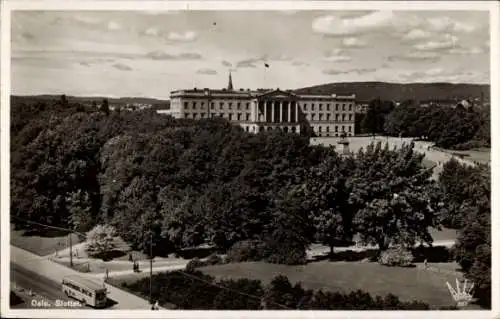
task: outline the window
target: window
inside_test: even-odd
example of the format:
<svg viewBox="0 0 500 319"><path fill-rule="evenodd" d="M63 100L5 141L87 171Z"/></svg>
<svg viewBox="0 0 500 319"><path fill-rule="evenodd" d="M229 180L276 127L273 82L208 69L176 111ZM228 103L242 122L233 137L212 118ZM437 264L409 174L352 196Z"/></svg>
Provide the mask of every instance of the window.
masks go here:
<svg viewBox="0 0 500 319"><path fill-rule="evenodd" d="M326 127L326 132L329 132L329 126Z"/></svg>
<svg viewBox="0 0 500 319"><path fill-rule="evenodd" d="M193 113L193 119L196 119L196 113Z"/></svg>
<svg viewBox="0 0 500 319"><path fill-rule="evenodd" d="M228 118L230 122L232 119L232 114L228 114Z"/></svg>
<svg viewBox="0 0 500 319"><path fill-rule="evenodd" d="M192 102L193 110L196 109L196 102Z"/></svg>
<svg viewBox="0 0 500 319"><path fill-rule="evenodd" d="M249 127L247 126L246 128L245 126L246 132L249 132Z"/></svg>
<svg viewBox="0 0 500 319"><path fill-rule="evenodd" d="M304 111L307 111L307 105L305 102L304 107Z"/></svg>
<svg viewBox="0 0 500 319"><path fill-rule="evenodd" d="M348 117L349 117L349 121L352 121L352 114L349 114Z"/></svg>
<svg viewBox="0 0 500 319"><path fill-rule="evenodd" d="M214 118L215 116L215 114L213 113L211 113L211 118Z"/></svg>
<svg viewBox="0 0 500 319"><path fill-rule="evenodd" d="M352 130L351 126L348 126L348 131L351 132L351 128Z"/></svg>
<svg viewBox="0 0 500 319"><path fill-rule="evenodd" d="M336 124L335 128L335 132L338 132L338 126ZM336 134L336 136L337 136L337 135Z"/></svg>
<svg viewBox="0 0 500 319"><path fill-rule="evenodd" d="M351 111L352 111L352 104L350 103L348 107L348 110Z"/></svg>
<svg viewBox="0 0 500 319"><path fill-rule="evenodd" d="M319 107L319 111L322 111L322 105L320 102Z"/></svg>
<svg viewBox="0 0 500 319"><path fill-rule="evenodd" d="M187 109L189 108L188 102L184 102L184 108Z"/></svg>
<svg viewBox="0 0 500 319"><path fill-rule="evenodd" d="M322 132L322 128L320 125L318 128L318 132Z"/></svg>
<svg viewBox="0 0 500 319"><path fill-rule="evenodd" d="M314 102L311 106L311 111L314 111L315 107L315 106Z"/></svg>
<svg viewBox="0 0 500 319"><path fill-rule="evenodd" d="M185 118L188 119L190 115L190 113L185 113Z"/></svg>
<svg viewBox="0 0 500 319"><path fill-rule="evenodd" d="M323 114L321 112L319 115L319 120L322 121Z"/></svg>
<svg viewBox="0 0 500 319"><path fill-rule="evenodd" d="M241 108L241 104L239 101L237 104L237 109L240 110Z"/></svg>
<svg viewBox="0 0 500 319"><path fill-rule="evenodd" d="M328 112L327 115L326 113L327 121L330 121L330 115Z"/></svg>
<svg viewBox="0 0 500 319"><path fill-rule="evenodd" d="M249 121L250 119L250 113L246 113L246 121Z"/></svg>
<svg viewBox="0 0 500 319"><path fill-rule="evenodd" d="M342 126L342 132L345 132L345 128L346 127Z"/></svg>
<svg viewBox="0 0 500 319"><path fill-rule="evenodd" d="M314 120L315 116L315 115L313 112L311 115L311 119Z"/></svg>
<svg viewBox="0 0 500 319"><path fill-rule="evenodd" d="M205 104L206 103L202 101L201 104L201 108L203 108L203 107Z"/></svg>
<svg viewBox="0 0 500 319"><path fill-rule="evenodd" d="M345 111L345 104L343 102L342 106L342 110Z"/></svg>
<svg viewBox="0 0 500 319"><path fill-rule="evenodd" d="M342 114L342 121L345 121L345 114Z"/></svg>
<svg viewBox="0 0 500 319"><path fill-rule="evenodd" d="M221 102L219 104L220 109L223 109L224 104L225 103Z"/></svg>
<svg viewBox="0 0 500 319"><path fill-rule="evenodd" d="M238 113L237 116L237 120L240 121L241 119L241 113Z"/></svg>
<svg viewBox="0 0 500 319"><path fill-rule="evenodd" d="M205 113L201 113L201 118L205 118Z"/></svg>
<svg viewBox="0 0 500 319"><path fill-rule="evenodd" d="M232 102L229 102L228 105L228 109L232 109Z"/></svg>
<svg viewBox="0 0 500 319"><path fill-rule="evenodd" d="M337 102L336 105L335 110L338 111L339 109L339 105Z"/></svg>
<svg viewBox="0 0 500 319"><path fill-rule="evenodd" d="M330 111L330 104L328 104L330 103L326 104L326 110L329 111Z"/></svg>
<svg viewBox="0 0 500 319"><path fill-rule="evenodd" d="M210 105L211 109L214 109L214 102L211 102L211 107Z"/></svg>
<svg viewBox="0 0 500 319"><path fill-rule="evenodd" d="M223 118L224 117L224 113L219 113L219 117Z"/></svg>
<svg viewBox="0 0 500 319"><path fill-rule="evenodd" d="M335 114L335 121L337 121L338 123L339 119L339 114Z"/></svg>
<svg viewBox="0 0 500 319"><path fill-rule="evenodd" d="M247 102L246 105L246 110L250 109L249 108L249 104L251 103Z"/></svg>

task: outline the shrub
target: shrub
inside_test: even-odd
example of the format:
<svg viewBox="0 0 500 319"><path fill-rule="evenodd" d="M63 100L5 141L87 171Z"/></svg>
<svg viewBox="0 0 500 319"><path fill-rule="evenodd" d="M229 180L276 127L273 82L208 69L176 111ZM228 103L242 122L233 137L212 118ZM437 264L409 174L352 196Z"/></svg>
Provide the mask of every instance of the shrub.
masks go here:
<svg viewBox="0 0 500 319"><path fill-rule="evenodd" d="M214 253L207 258L207 259L205 263L207 265L214 265L223 264L224 262L224 260L218 255Z"/></svg>
<svg viewBox="0 0 500 319"><path fill-rule="evenodd" d="M100 256L105 259L107 254L111 253L116 247L114 239L116 235L116 230L113 226L105 225L96 225L87 235L88 243L85 248L85 249L91 257Z"/></svg>
<svg viewBox="0 0 500 319"><path fill-rule="evenodd" d="M307 258L305 249L299 248L288 248L282 247L282 249L275 249L274 252L266 259L270 263L290 265L299 265L307 263Z"/></svg>
<svg viewBox="0 0 500 319"><path fill-rule="evenodd" d="M189 272L193 272L198 268L206 266L208 264L204 261L200 260L200 259L195 257L191 260L190 260L186 266L186 271Z"/></svg>
<svg viewBox="0 0 500 319"><path fill-rule="evenodd" d="M406 267L411 265L413 260L413 254L407 249L401 246L390 248L382 253L379 259L379 263L386 266L397 266Z"/></svg>
<svg viewBox="0 0 500 319"><path fill-rule="evenodd" d="M226 310L258 310L261 306L261 301L258 297L262 297L264 293L260 280L241 279L235 280L229 279L231 280L222 280L218 282L218 285L229 288L227 289L222 289L215 297L213 303L213 309ZM236 291L240 291L246 294L238 294L233 292ZM248 295L255 296L257 297L251 297Z"/></svg>
<svg viewBox="0 0 500 319"><path fill-rule="evenodd" d="M414 262L422 262L425 260L436 263L443 262L450 262L454 261L454 248L450 249L446 247L439 246L431 247L427 247L421 246L423 247L417 247L413 250Z"/></svg>
<svg viewBox="0 0 500 319"><path fill-rule="evenodd" d="M230 249L227 254L226 258L227 262L237 262L256 261L260 261L267 258L269 255L269 250L267 244L261 241L257 240L246 240L235 243Z"/></svg>

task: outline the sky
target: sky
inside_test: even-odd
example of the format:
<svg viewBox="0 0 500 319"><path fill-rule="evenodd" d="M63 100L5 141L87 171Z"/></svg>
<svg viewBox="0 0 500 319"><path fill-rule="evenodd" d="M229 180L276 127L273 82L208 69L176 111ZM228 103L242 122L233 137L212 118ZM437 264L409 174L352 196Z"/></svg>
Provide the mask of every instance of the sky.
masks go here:
<svg viewBox="0 0 500 319"><path fill-rule="evenodd" d="M27 95L36 94L62 94L84 96L138 96L168 99L170 91L191 88L222 88L227 86L230 71L235 88L269 88L293 89L326 83L356 81L486 83L490 82L489 12L483 11L218 11L14 11L11 17L11 94Z"/></svg>

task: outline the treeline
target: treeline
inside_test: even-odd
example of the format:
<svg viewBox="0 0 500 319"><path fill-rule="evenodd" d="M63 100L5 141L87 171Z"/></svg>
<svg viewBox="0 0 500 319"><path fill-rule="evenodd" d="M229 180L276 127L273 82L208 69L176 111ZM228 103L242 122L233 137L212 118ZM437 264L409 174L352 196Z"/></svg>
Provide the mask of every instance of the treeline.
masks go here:
<svg viewBox="0 0 500 319"><path fill-rule="evenodd" d="M374 297L369 294L360 290L346 294L321 290L315 291L304 289L299 283L292 286L287 277L282 275L276 276L269 284L264 286L259 280L241 279L224 279L218 280L199 271L175 271L153 275L152 286L152 300L157 300L159 304L168 308L207 310L325 310L426 310L430 309L429 305L423 302L415 301L409 302L400 300L397 296L390 294L384 297L378 296ZM149 279L145 278L130 284L122 283L123 287L146 298L149 294Z"/></svg>
<svg viewBox="0 0 500 319"><path fill-rule="evenodd" d="M318 242L334 247L351 240L357 232L364 243L378 245L380 252L386 251L392 243L410 247L419 242L432 243L428 228L446 223L460 228L467 224L454 221L465 217L455 209L464 198L446 183L443 177L439 183L430 179L433 170L422 165L423 154L414 153L412 144L393 150L379 144L370 146L351 157L342 157L331 148L310 145L307 137L274 131L250 134L222 119L178 120L150 111L134 112L109 110L105 101L98 107L84 107L61 99L52 103L28 103L22 100L12 100L11 166L11 221L18 227L23 227L26 220L86 232L98 224L109 224L115 227L117 233L135 249L148 252L151 237L154 255L162 255L205 243L215 245L222 253L244 241L253 241L264 247L264 257L271 262L290 264L304 263L307 249L311 243ZM489 204L489 193L478 187L469 196L478 196ZM478 181L470 179L470 183L489 184L489 173L481 173ZM489 226L481 223L477 230L489 235ZM445 200L456 197L457 204L450 208ZM471 246L464 245L461 258L471 252Z"/></svg>
<svg viewBox="0 0 500 319"><path fill-rule="evenodd" d="M382 101L377 99L370 102L366 114L357 114L357 133L378 134L393 136L410 137L432 141L439 147L460 150L485 147L490 147L490 110L476 107L468 108L459 105L455 108L444 106L436 106L422 107L414 101L410 100L404 101L396 107L389 101Z"/></svg>

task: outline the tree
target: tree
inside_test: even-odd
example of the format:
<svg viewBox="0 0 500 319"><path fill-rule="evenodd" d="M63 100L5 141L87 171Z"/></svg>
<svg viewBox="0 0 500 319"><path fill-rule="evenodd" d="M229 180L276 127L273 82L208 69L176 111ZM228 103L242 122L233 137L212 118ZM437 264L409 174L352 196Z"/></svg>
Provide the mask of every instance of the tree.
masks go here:
<svg viewBox="0 0 500 319"><path fill-rule="evenodd" d="M339 244L351 239L352 235L352 221L353 215L348 208L348 200L350 191L347 187L346 183L349 172L341 157L335 151L330 151L326 158L318 165L311 167L306 176L304 184L297 186L303 201L310 212L314 220L316 239L323 244L327 244L330 248L330 254L333 255L334 247Z"/></svg>
<svg viewBox="0 0 500 319"><path fill-rule="evenodd" d="M87 234L88 244L87 242L86 251L92 256L102 256L107 254L114 250L116 246L114 241L116 236L116 231L113 226L105 225L98 225Z"/></svg>
<svg viewBox="0 0 500 319"><path fill-rule="evenodd" d="M405 145L399 150L389 150L387 143L383 150L379 142L375 147L372 143L365 151L360 150L354 161L355 171L348 182L351 192L349 199L350 207L355 213L354 222L356 229L359 233L363 242L378 245L380 253L387 249L391 244L412 245L419 241L432 242L432 238L429 233L428 228L437 225L437 216L436 209L432 207L433 201L430 195L437 186L430 178L433 171L424 167L422 163L423 154L414 154L413 149L413 144Z"/></svg>
<svg viewBox="0 0 500 319"><path fill-rule="evenodd" d="M89 194L79 189L71 194L67 203L70 216L70 223L75 231L82 233L84 233L92 229L95 224L95 217L92 212L92 206Z"/></svg>
<svg viewBox="0 0 500 319"><path fill-rule="evenodd" d="M100 112L103 112L106 116L110 114L110 110L109 103L107 99L104 99L102 102L100 110L102 111Z"/></svg>

